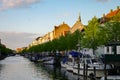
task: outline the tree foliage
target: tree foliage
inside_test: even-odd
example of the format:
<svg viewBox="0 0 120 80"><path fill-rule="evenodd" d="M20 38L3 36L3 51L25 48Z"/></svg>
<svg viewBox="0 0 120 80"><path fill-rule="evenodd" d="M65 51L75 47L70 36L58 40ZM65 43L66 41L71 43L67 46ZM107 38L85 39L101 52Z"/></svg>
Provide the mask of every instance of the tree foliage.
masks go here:
<svg viewBox="0 0 120 80"><path fill-rule="evenodd" d="M91 18L93 19L89 21L87 27L85 29L84 33L84 37L82 39L82 46L88 48L92 48L93 50L93 54L95 54L95 52L94 52L97 48L97 47L101 45L101 42L100 35L101 37L100 32L100 23L99 23L97 18L95 17L93 18Z"/></svg>
<svg viewBox="0 0 120 80"><path fill-rule="evenodd" d="M5 47L5 45L1 44L0 45L0 56L7 56L8 54L12 54L14 52L10 49Z"/></svg>

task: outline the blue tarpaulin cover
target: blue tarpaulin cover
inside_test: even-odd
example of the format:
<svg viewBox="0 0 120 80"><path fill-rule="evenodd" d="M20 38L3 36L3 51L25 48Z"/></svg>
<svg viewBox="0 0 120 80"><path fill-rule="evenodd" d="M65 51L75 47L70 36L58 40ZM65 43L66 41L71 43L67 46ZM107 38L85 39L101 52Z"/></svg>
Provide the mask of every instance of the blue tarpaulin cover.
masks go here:
<svg viewBox="0 0 120 80"><path fill-rule="evenodd" d="M82 57L82 53L73 51L72 51L68 53L72 55L72 57L78 57L78 56Z"/></svg>
<svg viewBox="0 0 120 80"><path fill-rule="evenodd" d="M66 56L65 58L63 58L62 62L65 63L69 60L68 59Z"/></svg>

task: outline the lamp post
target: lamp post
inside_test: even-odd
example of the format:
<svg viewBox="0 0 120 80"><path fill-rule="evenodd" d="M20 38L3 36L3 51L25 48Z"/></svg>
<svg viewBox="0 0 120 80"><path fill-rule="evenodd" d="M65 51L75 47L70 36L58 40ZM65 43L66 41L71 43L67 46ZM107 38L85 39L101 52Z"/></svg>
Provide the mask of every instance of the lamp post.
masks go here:
<svg viewBox="0 0 120 80"><path fill-rule="evenodd" d="M0 50L0 58L1 56L1 48Z"/></svg>
<svg viewBox="0 0 120 80"><path fill-rule="evenodd" d="M77 59L78 57L77 61L78 60L77 62L78 66L78 80L80 80L79 76L80 70L80 66L79 62L80 64L80 59L79 55L80 51L80 45L79 42L76 46L78 47L78 53L79 51Z"/></svg>

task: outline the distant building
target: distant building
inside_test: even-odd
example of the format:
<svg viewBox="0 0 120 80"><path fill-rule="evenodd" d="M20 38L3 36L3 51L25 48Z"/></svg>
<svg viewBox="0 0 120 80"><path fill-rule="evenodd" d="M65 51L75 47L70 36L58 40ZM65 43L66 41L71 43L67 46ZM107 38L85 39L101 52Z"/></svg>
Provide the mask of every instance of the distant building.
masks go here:
<svg viewBox="0 0 120 80"><path fill-rule="evenodd" d="M54 39L59 38L61 36L65 36L67 32L71 31L70 30L70 27L66 24L63 22L63 24L58 25L60 26L55 26L53 31L48 33L41 37L36 38L34 41L33 40L31 44L30 44L28 49L33 46L36 45L41 44L46 42L51 41Z"/></svg>
<svg viewBox="0 0 120 80"><path fill-rule="evenodd" d="M60 26L54 26L53 35L53 39L56 39L60 37L61 36L65 36L67 32L71 31L70 30L70 26L69 28L68 24L65 24L64 21L63 24L58 25Z"/></svg>
<svg viewBox="0 0 120 80"><path fill-rule="evenodd" d="M32 42L29 46L28 49L33 46L36 45L41 44L46 42L51 41L54 39L58 39L60 36L64 36L69 32L73 33L77 30L78 30L82 31L84 28L83 24L81 23L81 19L80 14L78 18L78 19L74 25L73 24L72 28L68 27L70 26L64 22L61 24L57 26L54 26L54 27L53 31L48 33L41 37L36 38L33 42L32 40Z"/></svg>
<svg viewBox="0 0 120 80"><path fill-rule="evenodd" d="M81 23L81 19L80 14L78 18L78 19L75 24L74 24L70 30L71 33L73 33L77 30L82 31L84 28L83 24Z"/></svg>
<svg viewBox="0 0 120 80"><path fill-rule="evenodd" d="M50 33L48 33L42 38L44 38L44 42L43 43L50 41Z"/></svg>
<svg viewBox="0 0 120 80"><path fill-rule="evenodd" d="M41 44L46 42L54 40L53 39L53 31L51 32L49 32L42 37L39 37L37 41L37 44Z"/></svg>
<svg viewBox="0 0 120 80"><path fill-rule="evenodd" d="M53 31L48 33L41 37L38 37L33 41L32 42L29 46L28 49L33 46L36 45L41 44L46 42L51 41L54 39L57 39L61 36L65 36L68 32L73 33L77 30L82 31L84 28L83 24L81 23L81 19L80 14L78 18L78 19L72 27L73 28L68 27L70 26L64 22L61 24L57 26L54 26L54 27Z"/></svg>
<svg viewBox="0 0 120 80"><path fill-rule="evenodd" d="M37 41L38 44L41 44L42 42L42 37L39 37Z"/></svg>
<svg viewBox="0 0 120 80"><path fill-rule="evenodd" d="M38 40L34 40L32 43L32 47L33 46L38 44Z"/></svg>
<svg viewBox="0 0 120 80"><path fill-rule="evenodd" d="M17 47L16 52L18 52L18 53L25 49L27 49L27 47L23 47L22 48L18 48Z"/></svg>
<svg viewBox="0 0 120 80"><path fill-rule="evenodd" d="M51 42L54 38L54 35L53 31L49 33L50 35L49 39Z"/></svg>

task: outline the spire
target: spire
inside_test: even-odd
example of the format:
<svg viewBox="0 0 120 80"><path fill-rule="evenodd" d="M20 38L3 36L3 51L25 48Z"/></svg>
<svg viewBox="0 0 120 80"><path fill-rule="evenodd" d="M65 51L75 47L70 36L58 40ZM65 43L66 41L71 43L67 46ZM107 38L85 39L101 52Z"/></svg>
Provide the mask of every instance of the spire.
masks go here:
<svg viewBox="0 0 120 80"><path fill-rule="evenodd" d="M63 23L64 24L65 24L64 20Z"/></svg>
<svg viewBox="0 0 120 80"><path fill-rule="evenodd" d="M81 21L81 17L79 12L78 21L82 22Z"/></svg>

